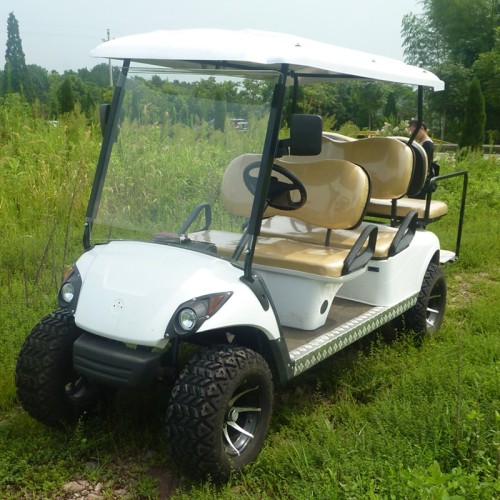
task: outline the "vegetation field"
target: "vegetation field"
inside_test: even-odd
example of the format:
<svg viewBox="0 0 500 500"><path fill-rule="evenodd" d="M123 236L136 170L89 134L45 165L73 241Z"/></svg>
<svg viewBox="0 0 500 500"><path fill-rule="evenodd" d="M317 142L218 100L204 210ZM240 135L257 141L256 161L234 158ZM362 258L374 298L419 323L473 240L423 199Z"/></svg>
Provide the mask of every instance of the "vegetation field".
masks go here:
<svg viewBox="0 0 500 500"><path fill-rule="evenodd" d="M224 486L191 482L177 474L174 462L166 456L163 423L169 392L161 386L147 393L122 392L96 417L60 432L46 428L27 415L15 398L14 373L17 355L28 332L43 316L56 308L57 289L66 267L81 253L84 216L100 142L100 130L77 112L68 114L56 124L34 118L14 93L0 106L0 492L1 499L112 498L331 499L335 498L408 499L488 499L500 497L500 282L499 159L476 155L444 157L440 160L442 171L469 170L469 189L460 261L444 267L448 283L448 304L444 325L437 336L419 341L409 332L379 331L339 353L283 387L276 387L273 423L263 451L256 462ZM447 249L454 247L459 181L438 189L435 196L449 201L451 214L432 226Z"/></svg>

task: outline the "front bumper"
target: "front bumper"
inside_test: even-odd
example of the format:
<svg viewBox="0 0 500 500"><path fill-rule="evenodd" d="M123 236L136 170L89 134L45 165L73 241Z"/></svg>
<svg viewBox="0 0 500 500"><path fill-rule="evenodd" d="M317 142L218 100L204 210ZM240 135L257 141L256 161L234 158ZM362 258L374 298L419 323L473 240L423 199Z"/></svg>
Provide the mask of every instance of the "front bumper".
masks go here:
<svg viewBox="0 0 500 500"><path fill-rule="evenodd" d="M96 384L114 388L143 388L151 385L159 373L161 353L144 350L140 348L133 349L126 346L122 343L85 333L75 341L73 348L73 365L76 372L84 376L90 381Z"/></svg>

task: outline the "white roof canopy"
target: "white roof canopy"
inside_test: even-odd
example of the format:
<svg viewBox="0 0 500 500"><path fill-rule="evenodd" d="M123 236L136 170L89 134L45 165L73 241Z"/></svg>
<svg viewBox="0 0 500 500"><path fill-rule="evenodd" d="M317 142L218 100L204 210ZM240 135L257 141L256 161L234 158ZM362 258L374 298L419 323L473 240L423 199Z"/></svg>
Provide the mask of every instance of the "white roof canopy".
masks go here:
<svg viewBox="0 0 500 500"><path fill-rule="evenodd" d="M267 69L280 69L282 64L289 64L289 69L300 75L335 76L356 77L432 87L436 90L444 90L444 82L431 72L415 66L408 65L398 60L359 51L348 49L287 34L250 30L190 29L184 30L162 30L118 38L102 43L91 52L91 56L112 59L126 59L176 68L216 66L242 66L246 68Z"/></svg>

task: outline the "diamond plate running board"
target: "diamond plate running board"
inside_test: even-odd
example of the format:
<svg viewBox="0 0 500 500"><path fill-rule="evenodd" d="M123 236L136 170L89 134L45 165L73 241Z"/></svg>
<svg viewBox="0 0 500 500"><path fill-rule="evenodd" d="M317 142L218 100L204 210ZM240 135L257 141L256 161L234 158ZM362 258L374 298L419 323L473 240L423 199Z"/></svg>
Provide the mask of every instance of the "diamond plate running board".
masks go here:
<svg viewBox="0 0 500 500"><path fill-rule="evenodd" d="M353 319L348 321L328 332L316 338L309 343L303 345L293 350L289 353L292 366L293 376L298 375L342 349L387 323L415 305L417 301L418 293L413 296L393 306L375 306L365 313L358 316Z"/></svg>

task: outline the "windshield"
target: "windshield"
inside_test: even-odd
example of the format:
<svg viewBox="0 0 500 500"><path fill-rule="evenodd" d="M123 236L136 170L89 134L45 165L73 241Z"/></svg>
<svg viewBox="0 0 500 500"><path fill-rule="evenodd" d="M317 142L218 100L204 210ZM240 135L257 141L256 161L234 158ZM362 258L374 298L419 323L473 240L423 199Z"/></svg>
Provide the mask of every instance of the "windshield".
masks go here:
<svg viewBox="0 0 500 500"><path fill-rule="evenodd" d="M230 257L238 244L251 210L253 196L243 182L242 169L247 163L259 160L263 149L274 85L278 77L277 72L184 72L159 70L154 71L138 68L129 70L117 134L113 146L97 214L92 226L92 243L102 243L118 239L129 239L151 241L161 244L183 244L189 249L216 252L223 257ZM224 175L230 165L236 174Z"/></svg>

